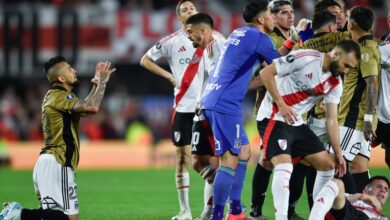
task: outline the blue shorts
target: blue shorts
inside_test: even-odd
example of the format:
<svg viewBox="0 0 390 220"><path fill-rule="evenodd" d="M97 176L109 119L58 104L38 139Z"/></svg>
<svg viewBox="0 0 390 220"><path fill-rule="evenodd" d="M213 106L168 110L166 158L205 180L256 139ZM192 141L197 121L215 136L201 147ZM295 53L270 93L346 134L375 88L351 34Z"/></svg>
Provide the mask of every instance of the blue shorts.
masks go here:
<svg viewBox="0 0 390 220"><path fill-rule="evenodd" d="M214 136L215 146L215 155L219 156L223 154L228 150L235 155L239 155L241 151L241 146L249 143L246 133L243 127L243 121L242 117L222 113L207 109L202 111L211 128Z"/></svg>

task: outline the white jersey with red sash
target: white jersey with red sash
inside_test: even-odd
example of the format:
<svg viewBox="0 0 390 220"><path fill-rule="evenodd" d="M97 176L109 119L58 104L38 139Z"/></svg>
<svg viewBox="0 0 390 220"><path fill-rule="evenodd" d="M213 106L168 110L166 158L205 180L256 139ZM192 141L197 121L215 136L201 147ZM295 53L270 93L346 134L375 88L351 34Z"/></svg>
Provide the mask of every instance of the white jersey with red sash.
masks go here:
<svg viewBox="0 0 390 220"><path fill-rule="evenodd" d="M361 211L365 214L371 219L371 218L375 218L381 220L385 220L389 219L387 218L381 213L373 207L370 205L361 200L355 201L352 205L355 209Z"/></svg>
<svg viewBox="0 0 390 220"><path fill-rule="evenodd" d="M161 39L159 42L148 51L148 56L155 61L163 57L167 59L171 70L178 85L174 89L175 100L174 105L175 112L190 113L195 112L197 91L199 82L198 78L196 77L197 70L203 54L203 48L194 48L186 33L182 30L179 30L174 33ZM213 32L213 37L218 38L222 36L217 32Z"/></svg>
<svg viewBox="0 0 390 220"><path fill-rule="evenodd" d="M324 96L324 103L330 103L339 104L342 91L341 77L335 77L329 72L324 73L322 70L323 60L324 54L314 50L298 50L290 53L290 55L276 59L272 62L275 64L277 73L276 82L279 92L286 104L292 107L297 114L298 119L292 126L301 126L304 122L301 115L309 110ZM271 96L268 91L258 111L257 120L260 121L266 118L284 122L283 118L278 111L277 107L274 103Z"/></svg>

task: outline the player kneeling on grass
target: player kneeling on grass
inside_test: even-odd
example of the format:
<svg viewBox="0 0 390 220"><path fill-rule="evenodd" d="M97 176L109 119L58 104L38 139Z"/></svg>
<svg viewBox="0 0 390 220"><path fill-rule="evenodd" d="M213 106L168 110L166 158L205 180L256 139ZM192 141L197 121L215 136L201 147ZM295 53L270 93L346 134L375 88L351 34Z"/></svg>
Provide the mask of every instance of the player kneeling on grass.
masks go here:
<svg viewBox="0 0 390 220"><path fill-rule="evenodd" d="M369 179L361 194L359 193L349 195L345 194L344 183L338 179L332 179L325 185L316 198L310 215L309 220L313 220L324 219L326 215L326 219L341 220L345 219L362 220L385 220L389 219L379 212L387 201L390 182L386 176L375 176Z"/></svg>
<svg viewBox="0 0 390 220"><path fill-rule="evenodd" d="M4 208L0 214L0 220L78 220L78 203L77 186L75 182L75 170L78 164L79 160L80 145L79 140L79 121L81 116L85 116L97 113L104 95L107 83L111 75L116 69L110 69L110 62L101 62L96 65L96 70L94 78L90 81L94 84L89 96L83 100L78 98L71 90L78 85L77 75L77 71L71 67L63 57L54 57L45 63L44 67L48 80L52 87L45 95L42 105L42 124L43 128L45 145L42 149L38 160L33 171L33 179L35 191L40 203L40 209L24 209L18 202L5 203Z"/></svg>

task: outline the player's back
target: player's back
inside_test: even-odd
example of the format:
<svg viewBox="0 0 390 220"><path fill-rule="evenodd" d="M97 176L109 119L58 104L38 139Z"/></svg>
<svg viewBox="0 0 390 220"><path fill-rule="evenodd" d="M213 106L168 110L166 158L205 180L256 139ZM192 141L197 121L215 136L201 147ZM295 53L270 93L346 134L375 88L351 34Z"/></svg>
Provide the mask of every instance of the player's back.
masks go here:
<svg viewBox="0 0 390 220"><path fill-rule="evenodd" d="M242 111L240 102L244 99L252 74L252 68L255 64L263 61L264 59L267 63L271 63L273 59L279 57L278 53L275 49L271 40L266 34L262 33L254 26L246 26L237 29L230 35L225 44L214 70L211 75L204 92L202 99L202 109L210 109L229 114L240 115Z"/></svg>

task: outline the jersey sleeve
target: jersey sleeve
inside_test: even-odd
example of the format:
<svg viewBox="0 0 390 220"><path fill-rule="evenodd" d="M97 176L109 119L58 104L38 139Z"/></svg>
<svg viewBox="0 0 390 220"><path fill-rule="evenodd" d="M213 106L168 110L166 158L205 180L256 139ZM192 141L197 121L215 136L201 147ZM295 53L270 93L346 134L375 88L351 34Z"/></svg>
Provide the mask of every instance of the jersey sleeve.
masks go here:
<svg viewBox="0 0 390 220"><path fill-rule="evenodd" d="M65 91L60 91L54 94L53 94L51 102L51 107L63 112L72 112L75 105L79 100L79 99L74 93Z"/></svg>
<svg viewBox="0 0 390 220"><path fill-rule="evenodd" d="M148 50L147 55L154 61L155 61L163 57L171 57L171 51L173 41L172 36L167 36L159 41L158 43Z"/></svg>
<svg viewBox="0 0 390 220"><path fill-rule="evenodd" d="M289 55L272 60L275 65L277 73L277 75L282 76L284 76L292 73L299 70L308 65L317 60L315 59L321 59L321 55L318 51L310 50L300 50L292 52Z"/></svg>
<svg viewBox="0 0 390 220"><path fill-rule="evenodd" d="M343 89L341 81L341 79L340 78L340 82L334 89L324 96L324 103L327 104L339 104L340 102L341 97Z"/></svg>
<svg viewBox="0 0 390 220"><path fill-rule="evenodd" d="M279 53L278 52L275 48L274 44L268 35L264 34L262 35L261 35L258 45L257 51L260 55L262 60L263 59L267 64L271 64L273 59L280 57Z"/></svg>
<svg viewBox="0 0 390 220"><path fill-rule="evenodd" d="M378 64L379 60L377 60L374 54L371 50L363 49L362 50L361 57L359 65L360 65L360 70L363 78L365 78L371 76L377 76L379 73Z"/></svg>

